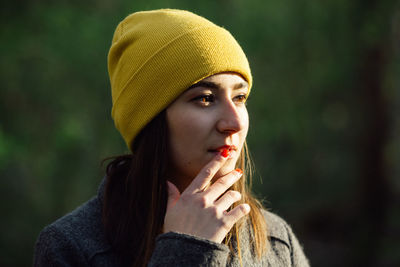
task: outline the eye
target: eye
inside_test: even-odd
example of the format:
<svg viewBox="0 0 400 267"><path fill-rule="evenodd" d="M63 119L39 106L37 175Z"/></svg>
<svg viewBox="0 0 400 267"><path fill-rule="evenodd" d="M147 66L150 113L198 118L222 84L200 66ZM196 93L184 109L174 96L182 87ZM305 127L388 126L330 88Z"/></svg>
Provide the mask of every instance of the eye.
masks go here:
<svg viewBox="0 0 400 267"><path fill-rule="evenodd" d="M201 95L196 97L191 101L194 101L204 106L208 106L209 105L213 102L214 102L215 98L214 95L210 94L206 95Z"/></svg>
<svg viewBox="0 0 400 267"><path fill-rule="evenodd" d="M247 97L246 94L241 94L239 95L238 95L234 97L234 101L240 103L245 103L247 101Z"/></svg>

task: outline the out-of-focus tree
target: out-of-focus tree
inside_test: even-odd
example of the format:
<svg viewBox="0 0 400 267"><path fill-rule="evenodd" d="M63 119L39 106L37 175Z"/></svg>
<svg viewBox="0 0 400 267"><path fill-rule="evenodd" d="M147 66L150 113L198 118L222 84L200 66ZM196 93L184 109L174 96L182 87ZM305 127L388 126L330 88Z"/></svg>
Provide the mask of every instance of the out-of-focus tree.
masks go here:
<svg viewBox="0 0 400 267"><path fill-rule="evenodd" d="M206 17L231 31L241 44L249 58L255 81L248 106L251 120L248 142L256 164L255 192L266 200L266 206L281 215L291 223L304 246L313 266L397 266L400 262L399 250L400 158L400 5L394 0L373 1L315 0L270 1L240 0L198 1L170 0L167 7L165 1L107 1L30 1L3 2L0 11L1 60L0 65L0 187L2 219L0 223L0 266L25 266L31 264L35 239L42 228L94 195L105 171L99 164L104 157L128 152L110 119L111 100L106 59L114 28L123 17L135 11L166 7L187 9Z"/></svg>

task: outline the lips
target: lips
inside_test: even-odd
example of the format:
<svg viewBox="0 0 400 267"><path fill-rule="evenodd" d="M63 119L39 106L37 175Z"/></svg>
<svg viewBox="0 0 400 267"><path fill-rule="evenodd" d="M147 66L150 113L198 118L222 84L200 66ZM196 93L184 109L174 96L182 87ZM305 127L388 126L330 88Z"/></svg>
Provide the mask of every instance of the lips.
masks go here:
<svg viewBox="0 0 400 267"><path fill-rule="evenodd" d="M209 152L222 152L224 150L228 150L229 152L234 151L238 150L237 149L236 146L232 145L225 145L218 147L214 149L209 149Z"/></svg>

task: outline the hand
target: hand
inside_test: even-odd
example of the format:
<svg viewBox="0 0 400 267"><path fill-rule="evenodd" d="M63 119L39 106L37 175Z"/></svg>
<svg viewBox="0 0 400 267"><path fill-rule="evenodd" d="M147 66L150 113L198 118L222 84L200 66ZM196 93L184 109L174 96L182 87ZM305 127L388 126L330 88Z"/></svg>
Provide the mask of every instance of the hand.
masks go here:
<svg viewBox="0 0 400 267"><path fill-rule="evenodd" d="M218 155L204 167L182 194L180 194L176 186L168 181L168 200L167 209L164 221L164 232L173 231L192 235L210 240L216 242L221 243L227 234L236 222L251 211L249 204L241 204L228 212L227 211L231 205L241 199L241 194L236 191L228 190L241 176L241 170L235 170L221 177L209 187L209 185L214 176L227 159L221 155Z"/></svg>

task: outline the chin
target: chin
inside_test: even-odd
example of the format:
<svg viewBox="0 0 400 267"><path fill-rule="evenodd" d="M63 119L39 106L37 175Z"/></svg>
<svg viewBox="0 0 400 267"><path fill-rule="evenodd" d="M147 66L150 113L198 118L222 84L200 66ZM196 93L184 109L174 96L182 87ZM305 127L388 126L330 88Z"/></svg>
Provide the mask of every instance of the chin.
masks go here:
<svg viewBox="0 0 400 267"><path fill-rule="evenodd" d="M222 176L227 174L235 169L236 164L236 160L231 160L233 161L228 161L225 165L224 164L216 174L215 177L218 178Z"/></svg>

